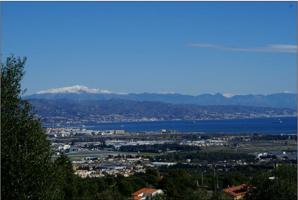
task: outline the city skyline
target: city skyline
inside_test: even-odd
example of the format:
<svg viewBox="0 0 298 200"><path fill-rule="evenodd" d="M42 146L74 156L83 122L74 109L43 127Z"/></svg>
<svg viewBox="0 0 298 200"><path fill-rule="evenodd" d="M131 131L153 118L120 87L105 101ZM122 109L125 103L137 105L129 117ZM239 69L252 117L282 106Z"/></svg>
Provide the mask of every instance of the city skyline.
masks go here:
<svg viewBox="0 0 298 200"><path fill-rule="evenodd" d="M46 2L38 3L2 2L2 58L12 54L19 56L25 56L29 59L25 67L26 75L23 82L23 87L28 89L27 95L46 89L77 85L84 85L90 88L100 88L114 92L137 93L147 92L152 93L158 93L169 92L194 95L206 93L241 94L266 94L284 92L296 92L297 71L296 67L297 39L296 41L297 7L297 2L270 3L254 2L244 3L194 2L190 3L142 2L121 3L117 2L90 2L86 3Z"/></svg>

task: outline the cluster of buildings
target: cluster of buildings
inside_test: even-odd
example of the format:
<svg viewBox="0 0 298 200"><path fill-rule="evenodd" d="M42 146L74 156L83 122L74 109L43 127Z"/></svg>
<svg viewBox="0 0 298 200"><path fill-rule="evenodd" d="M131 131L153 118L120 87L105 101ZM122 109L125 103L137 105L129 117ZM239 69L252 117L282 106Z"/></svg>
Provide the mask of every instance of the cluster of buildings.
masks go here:
<svg viewBox="0 0 298 200"><path fill-rule="evenodd" d="M167 167L178 164L190 165L190 167L211 168L215 168L219 171L227 171L237 166L252 165L264 162L276 163L285 162L297 162L297 151L291 152L269 152L255 153L255 159L251 162L247 160L240 158L236 160L227 160L213 161L189 159L184 160L158 159L154 158L150 160L144 155L154 148L159 148L157 152L152 152L160 155L167 153L185 151L195 151L211 147L217 148L223 146L234 147L235 144L244 146L259 141L252 141L253 137L245 135L207 135L195 133L179 133L163 130L159 132L133 133L127 133L123 130L93 130L73 128L48 128L47 133L54 151L58 155L62 153L66 154L72 157L77 157L73 163L76 174L82 177L99 177L108 175L119 176L117 175L130 176L135 173L144 172L147 167ZM265 144L273 144L273 142L287 142L291 140L274 140Z"/></svg>
<svg viewBox="0 0 298 200"><path fill-rule="evenodd" d="M177 133L162 129L160 133L127 133L123 130L93 130L74 128L47 128L47 135L51 141L52 147L57 154L64 153L74 152L95 151L101 150L104 148L112 148L112 150L119 150L123 146L161 145L166 144L175 144L183 146L205 147L216 146L223 146L229 143L228 138L223 138L217 137L213 138L203 139L199 137L196 139L182 139L178 140L174 137L179 134ZM162 137L165 136L170 135L170 137ZM150 134L154 135L152 138Z"/></svg>
<svg viewBox="0 0 298 200"><path fill-rule="evenodd" d="M87 157L82 160L78 161L73 161L74 170L77 175L83 178L90 177L100 177L108 175L116 176L120 175L126 177L133 175L135 173L145 173L146 167L151 166L150 159L139 156L130 156L120 155L114 156L110 155L104 158L91 157Z"/></svg>
<svg viewBox="0 0 298 200"><path fill-rule="evenodd" d="M218 146L223 146L227 144L228 142L228 141L221 139L207 139L205 140L193 140L195 141L188 140L180 142L179 144L182 145L196 146L201 147Z"/></svg>
<svg viewBox="0 0 298 200"><path fill-rule="evenodd" d="M269 152L265 152L255 153L256 159L260 162L271 162L275 160L282 161L286 161L296 163L297 161L297 151L292 151L288 152L284 151L271 151Z"/></svg>
<svg viewBox="0 0 298 200"><path fill-rule="evenodd" d="M78 115L74 114L65 116L65 113L60 115L54 116L48 115L50 116L44 116L38 115L38 117L42 119L43 124L45 124L48 126L52 126L54 123L56 127L78 126L81 126L85 124L95 124L99 122L105 123L118 122L135 122L154 121L167 120L166 118L160 117L143 117L132 115L109 114L105 115L99 114L90 114L86 116Z"/></svg>
<svg viewBox="0 0 298 200"><path fill-rule="evenodd" d="M101 136L108 135L114 135L125 134L125 131L123 130L92 130L76 128L48 128L46 129L46 133L50 138L52 137L56 138L59 137L63 137L82 136L98 136L103 135Z"/></svg>

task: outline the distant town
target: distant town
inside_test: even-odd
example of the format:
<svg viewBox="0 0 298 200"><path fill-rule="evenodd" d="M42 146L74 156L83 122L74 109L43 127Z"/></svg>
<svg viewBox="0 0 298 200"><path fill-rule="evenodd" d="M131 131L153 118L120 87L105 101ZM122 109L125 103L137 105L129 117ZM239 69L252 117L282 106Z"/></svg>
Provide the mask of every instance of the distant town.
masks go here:
<svg viewBox="0 0 298 200"><path fill-rule="evenodd" d="M123 130L93 130L70 128L47 128L47 135L51 143L52 148L57 156L61 154L67 154L72 160L76 175L83 177L100 177L108 175L129 177L135 173L144 173L147 168L172 167L176 165L180 165L205 169L212 168L219 172L228 171L243 166L251 166L266 167L284 163L290 163L295 164L297 160L297 153L296 149L297 141L297 137L295 134L285 135L243 135L239 134L233 135L221 134L187 133L181 133L165 130L160 130L160 132L130 133ZM229 153L220 155L220 151ZM218 158L213 156L217 154Z"/></svg>

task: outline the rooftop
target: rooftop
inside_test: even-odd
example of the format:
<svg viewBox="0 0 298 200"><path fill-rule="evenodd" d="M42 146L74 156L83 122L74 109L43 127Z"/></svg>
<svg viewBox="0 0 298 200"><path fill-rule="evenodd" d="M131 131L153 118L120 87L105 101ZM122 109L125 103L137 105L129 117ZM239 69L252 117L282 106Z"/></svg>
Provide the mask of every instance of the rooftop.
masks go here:
<svg viewBox="0 0 298 200"><path fill-rule="evenodd" d="M141 188L141 189L133 193L132 194L132 199L135 200L141 200L147 197L151 197L155 195L157 193L161 193L163 192L159 189L149 188Z"/></svg>
<svg viewBox="0 0 298 200"><path fill-rule="evenodd" d="M248 186L245 184L240 184L242 185L234 186L230 187L223 190L226 193L234 198L237 197L243 197L246 193L248 189Z"/></svg>

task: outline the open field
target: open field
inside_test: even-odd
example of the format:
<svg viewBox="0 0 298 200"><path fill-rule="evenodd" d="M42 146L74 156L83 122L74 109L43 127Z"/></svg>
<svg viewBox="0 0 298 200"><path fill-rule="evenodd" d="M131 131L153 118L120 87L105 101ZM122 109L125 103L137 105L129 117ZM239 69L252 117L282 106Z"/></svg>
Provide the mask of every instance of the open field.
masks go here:
<svg viewBox="0 0 298 200"><path fill-rule="evenodd" d="M203 148L202 151L211 152L221 151L228 152L251 153L258 152L277 151L295 151L297 150L297 146L296 143L288 144L286 145L278 143L275 143L271 141L263 141L265 142L239 144L235 147L227 146L212 146L207 148Z"/></svg>
<svg viewBox="0 0 298 200"><path fill-rule="evenodd" d="M93 151L75 152L66 154L72 161L76 160L80 160L86 157L94 157L103 158L108 156L109 155L117 156L118 155L129 155L136 156L134 155L147 156L152 156L159 155L156 153L143 152L139 153L131 152L111 151L107 151L97 150L98 151ZM54 157L59 157L55 155Z"/></svg>

